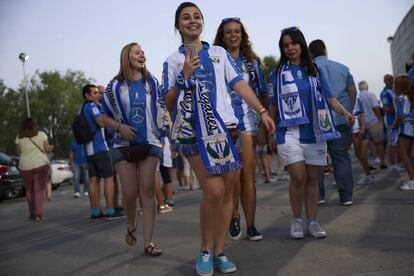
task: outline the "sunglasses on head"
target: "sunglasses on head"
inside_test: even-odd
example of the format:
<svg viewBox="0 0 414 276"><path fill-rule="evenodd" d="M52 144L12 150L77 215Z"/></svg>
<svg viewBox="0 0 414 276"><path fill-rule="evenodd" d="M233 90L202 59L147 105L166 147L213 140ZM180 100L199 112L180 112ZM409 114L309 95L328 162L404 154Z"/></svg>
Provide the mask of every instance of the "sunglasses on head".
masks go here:
<svg viewBox="0 0 414 276"><path fill-rule="evenodd" d="M293 32L296 31L300 30L298 26L293 26L291 27L285 28L281 30L282 35L283 34L289 31Z"/></svg>
<svg viewBox="0 0 414 276"><path fill-rule="evenodd" d="M222 20L222 23L235 22L239 22L242 20L238 17L232 17L230 18L226 18Z"/></svg>

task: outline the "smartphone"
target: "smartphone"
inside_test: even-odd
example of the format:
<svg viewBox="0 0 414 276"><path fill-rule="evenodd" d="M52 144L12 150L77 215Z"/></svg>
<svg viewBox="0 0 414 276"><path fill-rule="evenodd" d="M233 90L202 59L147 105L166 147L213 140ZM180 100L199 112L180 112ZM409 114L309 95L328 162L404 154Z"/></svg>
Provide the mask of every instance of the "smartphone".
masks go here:
<svg viewBox="0 0 414 276"><path fill-rule="evenodd" d="M188 44L186 47L188 52L191 48L191 50L190 57L192 58L196 56L197 56L196 47L195 49L195 44Z"/></svg>

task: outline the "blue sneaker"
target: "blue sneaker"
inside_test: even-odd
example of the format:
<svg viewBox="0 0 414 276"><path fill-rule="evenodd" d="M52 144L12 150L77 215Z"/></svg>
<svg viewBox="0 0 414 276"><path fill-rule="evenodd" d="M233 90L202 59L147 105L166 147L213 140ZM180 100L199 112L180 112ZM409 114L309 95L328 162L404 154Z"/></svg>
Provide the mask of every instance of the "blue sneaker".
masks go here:
<svg viewBox="0 0 414 276"><path fill-rule="evenodd" d="M234 240L238 240L241 238L242 234L240 226L240 216L238 217L232 218L231 221L229 228L229 237Z"/></svg>
<svg viewBox="0 0 414 276"><path fill-rule="evenodd" d="M223 252L216 257L214 259L214 267L222 273L231 273L237 271L237 269L236 265L232 262L228 260L228 259Z"/></svg>
<svg viewBox="0 0 414 276"><path fill-rule="evenodd" d="M174 207L175 205L175 204L174 200L170 199L166 199L165 198L164 203L171 207Z"/></svg>
<svg viewBox="0 0 414 276"><path fill-rule="evenodd" d="M201 251L197 258L196 265L196 271L198 275L203 276L209 276L213 275L213 269L212 256L209 252L204 250L205 251Z"/></svg>
<svg viewBox="0 0 414 276"><path fill-rule="evenodd" d="M90 219L92 220L96 220L104 217L105 216L101 210L99 209L95 209L91 210L91 212Z"/></svg>

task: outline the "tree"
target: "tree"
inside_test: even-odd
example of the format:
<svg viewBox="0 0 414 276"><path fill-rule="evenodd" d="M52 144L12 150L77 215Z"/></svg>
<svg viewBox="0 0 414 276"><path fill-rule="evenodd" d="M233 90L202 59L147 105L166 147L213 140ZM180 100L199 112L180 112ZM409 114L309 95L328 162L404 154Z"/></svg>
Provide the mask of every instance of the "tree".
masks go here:
<svg viewBox="0 0 414 276"><path fill-rule="evenodd" d="M271 72L273 68L275 68L278 62L278 59L275 57L277 56L268 55L263 58L262 61L264 65L263 72L265 79L268 80L270 73Z"/></svg>
<svg viewBox="0 0 414 276"><path fill-rule="evenodd" d="M6 152L14 153L14 142L20 123L26 116L25 102L23 89L28 89L29 97L30 101L31 115L41 129L47 133L50 139L50 143L55 146L54 154L58 157L67 157L69 150L69 146L72 139L72 132L71 125L73 120L83 101L81 93L82 87L88 83L94 83L92 79L86 78L83 72L68 70L65 74L55 71L36 72L26 87L20 87L18 91L5 88L2 82L0 84L0 114L2 119L1 138L1 144Z"/></svg>
<svg viewBox="0 0 414 276"><path fill-rule="evenodd" d="M12 89L8 89L4 84L2 80L0 80L0 121L1 125L0 130L0 150L7 153L11 154L15 154L15 143L14 143L20 124L22 120L26 115L26 110L24 94Z"/></svg>
<svg viewBox="0 0 414 276"><path fill-rule="evenodd" d="M83 72L69 70L62 76L59 71L43 72L37 71L31 82L32 89L31 94L31 103L33 116L36 120L40 127L44 128L51 140L50 142L55 146L55 156L66 156L69 150L69 146L72 139L72 132L71 125L73 120L83 101L81 93L82 87L93 80L86 78Z"/></svg>

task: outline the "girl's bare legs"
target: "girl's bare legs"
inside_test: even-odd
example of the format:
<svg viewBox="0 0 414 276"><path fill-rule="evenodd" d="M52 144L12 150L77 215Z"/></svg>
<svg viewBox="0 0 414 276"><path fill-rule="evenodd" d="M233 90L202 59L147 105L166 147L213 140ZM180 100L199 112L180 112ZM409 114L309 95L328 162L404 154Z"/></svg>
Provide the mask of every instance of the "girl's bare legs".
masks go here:
<svg viewBox="0 0 414 276"><path fill-rule="evenodd" d="M225 191L224 181L222 176L209 175L207 172L200 155L196 155L187 157L196 175L200 182L201 187L203 191L203 197L200 204L200 218L201 240L201 250L206 250L212 253L214 233L214 230L222 225L216 226L216 224L220 224L221 222L220 218L222 214L222 210Z"/></svg>
<svg viewBox="0 0 414 276"><path fill-rule="evenodd" d="M286 167L288 172L290 176L289 193L289 198L292 211L294 218L301 218L303 205L305 196L305 184L308 178L306 168L305 161L300 161L295 163L291 164Z"/></svg>
<svg viewBox="0 0 414 276"><path fill-rule="evenodd" d="M248 228L254 225L255 221L256 205L256 188L254 182L254 176L255 166L254 162L256 145L255 136L249 135L241 135L241 142L242 150L240 154L240 157L243 163L243 167L241 171L241 201L245 216L246 224Z"/></svg>
<svg viewBox="0 0 414 276"><path fill-rule="evenodd" d="M155 226L156 218L156 208L155 187L156 169L159 162L159 158L150 156L146 159L138 163L140 174L140 189L142 198L143 216L143 225L144 249L152 243Z"/></svg>

